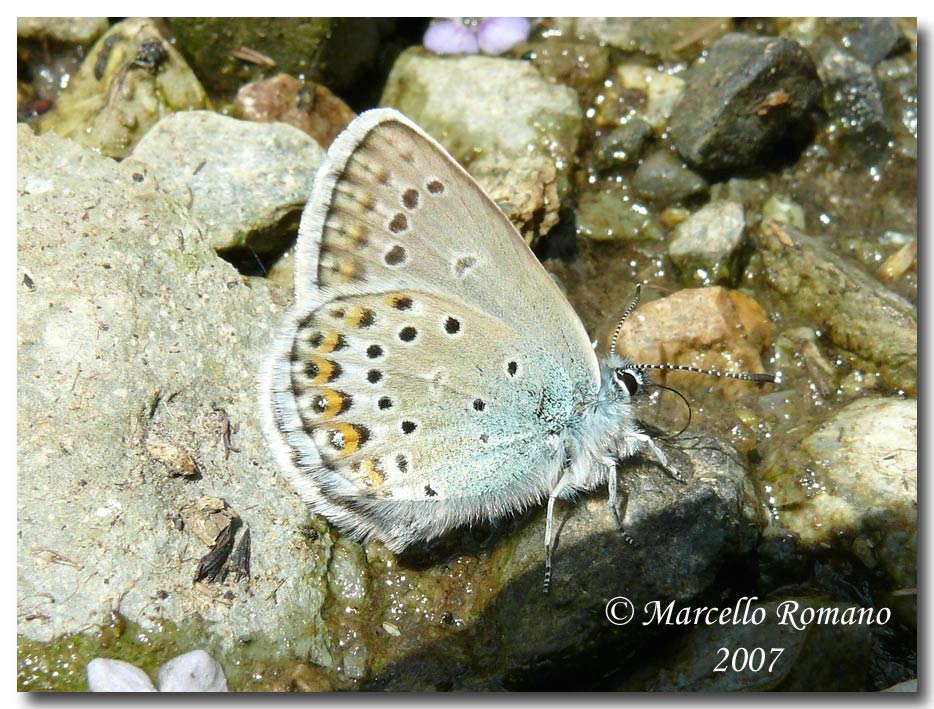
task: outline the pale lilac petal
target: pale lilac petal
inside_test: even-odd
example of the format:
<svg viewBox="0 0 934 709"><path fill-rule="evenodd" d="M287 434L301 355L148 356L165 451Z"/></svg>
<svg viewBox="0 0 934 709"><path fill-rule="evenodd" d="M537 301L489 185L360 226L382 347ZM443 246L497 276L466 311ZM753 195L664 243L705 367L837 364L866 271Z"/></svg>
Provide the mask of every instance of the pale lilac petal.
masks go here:
<svg viewBox="0 0 934 709"><path fill-rule="evenodd" d="M103 658L95 658L86 667L88 687L91 692L156 692L155 687L150 679L143 670L129 663L123 661Z"/></svg>
<svg viewBox="0 0 934 709"><path fill-rule="evenodd" d="M479 49L476 31L455 20L432 23L427 30L423 39L423 43L426 48L439 54L477 54Z"/></svg>
<svg viewBox="0 0 934 709"><path fill-rule="evenodd" d="M222 667L205 650L196 650L172 659L160 668L158 673L159 691L164 692L227 692L228 688Z"/></svg>
<svg viewBox="0 0 934 709"><path fill-rule="evenodd" d="M531 29L531 22L526 18L485 18L478 27L478 42L480 50L485 54L498 55L510 50L514 45L527 39Z"/></svg>

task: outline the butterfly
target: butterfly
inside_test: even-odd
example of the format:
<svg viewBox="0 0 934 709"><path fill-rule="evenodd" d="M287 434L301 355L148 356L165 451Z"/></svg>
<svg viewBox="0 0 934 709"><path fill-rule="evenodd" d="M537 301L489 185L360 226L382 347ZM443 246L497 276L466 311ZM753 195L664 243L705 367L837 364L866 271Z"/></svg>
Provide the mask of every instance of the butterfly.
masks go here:
<svg viewBox="0 0 934 709"><path fill-rule="evenodd" d="M378 539L395 552L439 536L456 527L497 520L547 501L545 588L550 581L555 502L606 485L611 509L619 522L616 463L646 450L676 476L663 451L635 422L634 409L648 382L647 368L611 352L599 361L579 316L501 210L440 144L395 109L375 109L359 115L331 145L302 216L295 256L295 298L260 375L264 432L279 468L314 511L357 540Z"/></svg>

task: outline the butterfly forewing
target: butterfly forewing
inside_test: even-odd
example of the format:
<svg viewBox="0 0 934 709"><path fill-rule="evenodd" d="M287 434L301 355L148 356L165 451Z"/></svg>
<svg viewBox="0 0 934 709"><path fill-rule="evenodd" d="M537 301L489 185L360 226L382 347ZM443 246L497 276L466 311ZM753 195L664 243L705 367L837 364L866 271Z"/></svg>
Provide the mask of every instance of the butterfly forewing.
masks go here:
<svg viewBox="0 0 934 709"><path fill-rule="evenodd" d="M598 379L598 367L585 330L575 312L502 212L451 157L434 140L393 110L376 110L363 115L335 142L303 221L296 279L297 302L317 303L338 293L409 288L434 292L466 303L523 332L534 334L543 327L550 335L542 340L555 357L566 362L571 377Z"/></svg>

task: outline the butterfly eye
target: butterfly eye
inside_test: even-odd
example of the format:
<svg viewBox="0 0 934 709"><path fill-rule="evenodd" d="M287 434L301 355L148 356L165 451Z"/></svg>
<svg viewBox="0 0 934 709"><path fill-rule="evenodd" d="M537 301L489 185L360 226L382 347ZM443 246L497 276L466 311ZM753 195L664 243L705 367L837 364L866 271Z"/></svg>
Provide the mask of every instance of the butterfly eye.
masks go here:
<svg viewBox="0 0 934 709"><path fill-rule="evenodd" d="M620 368L614 370L613 375L617 386L621 389L625 389L630 396L634 396L639 390L641 383L641 377L629 369L624 369Z"/></svg>

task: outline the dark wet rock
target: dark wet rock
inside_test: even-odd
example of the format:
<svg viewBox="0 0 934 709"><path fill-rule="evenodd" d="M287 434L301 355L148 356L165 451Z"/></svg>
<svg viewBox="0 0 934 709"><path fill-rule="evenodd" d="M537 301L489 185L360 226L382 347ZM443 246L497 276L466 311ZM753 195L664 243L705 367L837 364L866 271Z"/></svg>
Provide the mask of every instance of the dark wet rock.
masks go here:
<svg viewBox="0 0 934 709"><path fill-rule="evenodd" d="M707 625L693 624L689 631L672 643L669 652L663 652L654 676L643 689L650 691L685 692L712 691L723 692L780 690L785 691L863 691L868 689L872 655L873 632L880 628L878 612L872 615L874 622L863 624L846 624L838 621L849 608L851 615L858 613L862 607L824 597L795 597L765 602L744 597L733 603L708 603L704 605L739 609L733 615L745 622ZM836 618L838 623L803 623L810 612L816 613L821 608L827 619ZM712 671L716 666L726 671ZM728 649L728 657L720 648Z"/></svg>
<svg viewBox="0 0 934 709"><path fill-rule="evenodd" d="M110 28L107 17L89 17L67 18L45 17L17 17L17 38L33 40L45 40L70 44L88 45L96 40Z"/></svg>
<svg viewBox="0 0 934 709"><path fill-rule="evenodd" d="M887 384L913 395L917 390L917 310L912 304L822 245L815 239L789 226L764 220L755 237L764 265L764 275L771 287L786 299L790 310L817 323L837 346L850 351L874 364Z"/></svg>
<svg viewBox="0 0 934 709"><path fill-rule="evenodd" d="M582 104L589 105L601 86L610 69L610 54L607 48L584 43L547 41L517 44L512 53L520 56L529 61L548 79L568 86L575 90L580 97Z"/></svg>
<svg viewBox="0 0 934 709"><path fill-rule="evenodd" d="M238 91L234 106L236 117L257 122L281 122L294 126L314 138L326 150L336 137L353 119L356 115L350 107L325 87L310 81L302 81L286 74L282 74L271 79L253 82L244 86Z"/></svg>
<svg viewBox="0 0 934 709"><path fill-rule="evenodd" d="M882 17L860 17L858 18L845 18L840 21L841 28L844 32L843 44L847 52L858 60L872 66L884 59L908 48L909 42L894 19Z"/></svg>
<svg viewBox="0 0 934 709"><path fill-rule="evenodd" d="M832 49L824 57L820 66L820 74L824 84L826 102L836 130L840 132L844 144L865 164L874 164L886 154L892 136L880 86L872 67L837 49Z"/></svg>
<svg viewBox="0 0 934 709"><path fill-rule="evenodd" d="M632 185L639 194L653 202L656 206L665 207L705 193L708 187L706 180L695 172L684 165L674 153L666 149L660 149L649 155L636 170L632 178Z"/></svg>
<svg viewBox="0 0 934 709"><path fill-rule="evenodd" d="M189 213L201 224L213 247L218 250L247 249L260 254L283 248L296 232L301 210L310 195L316 171L324 157L324 150L310 137L296 128L280 123L258 123L239 120L208 111L189 111L170 115L158 123L133 150L132 160L143 164L158 180L160 187L188 208Z"/></svg>
<svg viewBox="0 0 934 709"><path fill-rule="evenodd" d="M633 118L624 124L610 130L599 137L593 146L594 160L595 166L599 169L610 169L634 163L639 160L645 147L654 135L654 129L646 122L638 118Z"/></svg>
<svg viewBox="0 0 934 709"><path fill-rule="evenodd" d="M192 110L206 107L208 102L203 89L182 57L160 33L152 20L130 19L116 25L94 45L78 72L58 99L54 109L44 116L39 124L39 132L53 131L60 136L71 138L110 157L124 157L159 119L170 112Z"/></svg>
<svg viewBox="0 0 934 709"><path fill-rule="evenodd" d="M581 194L576 212L576 232L579 236L596 241L616 240L627 241L657 241L663 238L663 231L655 213L633 198L622 184L614 182L592 184Z"/></svg>
<svg viewBox="0 0 934 709"><path fill-rule="evenodd" d="M547 81L530 62L504 58L474 56L440 57L414 48L403 53L395 62L383 94L382 103L399 109L441 143L471 173L529 240L545 234L557 223L560 204L571 192L574 157L584 119L575 91L565 86Z"/></svg>
<svg viewBox="0 0 934 709"><path fill-rule="evenodd" d="M757 539L758 506L745 473L732 451L713 439L702 438L681 450L669 449L673 463L690 479L686 485L675 481L652 464L622 467L621 482L630 492L623 524L639 544L630 547L618 532L602 491L572 506L560 502L555 511L561 529L551 594L542 594L544 513L538 509L533 522L502 540L460 585L469 584L466 605L458 605L456 594L431 599L422 612L427 618L441 610L434 642L426 644L411 636L411 616L395 621L402 635L382 644L393 656L379 656L380 669L365 688L396 690L583 689L624 668L623 658L631 657L662 632L656 625L643 626L635 622L620 628L606 620L606 603L623 594L639 609L655 598L688 602L717 585L717 574L743 559ZM491 596L482 591L490 585L497 591Z"/></svg>
<svg viewBox="0 0 934 709"><path fill-rule="evenodd" d="M387 21L365 18L185 18L176 17L169 20L177 47L209 88L222 92L235 92L242 84L283 73L304 77L323 84L336 91L346 88L365 74L376 60L381 34Z"/></svg>
<svg viewBox="0 0 934 709"><path fill-rule="evenodd" d="M687 285L702 286L714 284L725 285L735 285L740 275L740 252L745 239L746 223L742 204L735 202L720 201L709 203L675 228L668 246L669 257L678 267Z"/></svg>
<svg viewBox="0 0 934 709"><path fill-rule="evenodd" d="M917 586L917 401L867 396L848 405L802 440L799 445L778 451L766 467L763 480L772 516L767 536L773 538L790 534L800 547L813 551L835 549L848 555L865 568L878 571L887 582L887 588L912 589Z"/></svg>
<svg viewBox="0 0 934 709"><path fill-rule="evenodd" d="M716 172L754 165L759 156L775 144L819 102L822 90L815 66L807 52L796 42L777 37L752 37L740 34L729 34L717 41L704 62L693 65L687 80L687 86L672 111L670 124L672 141L680 153L694 166L705 171Z"/></svg>

